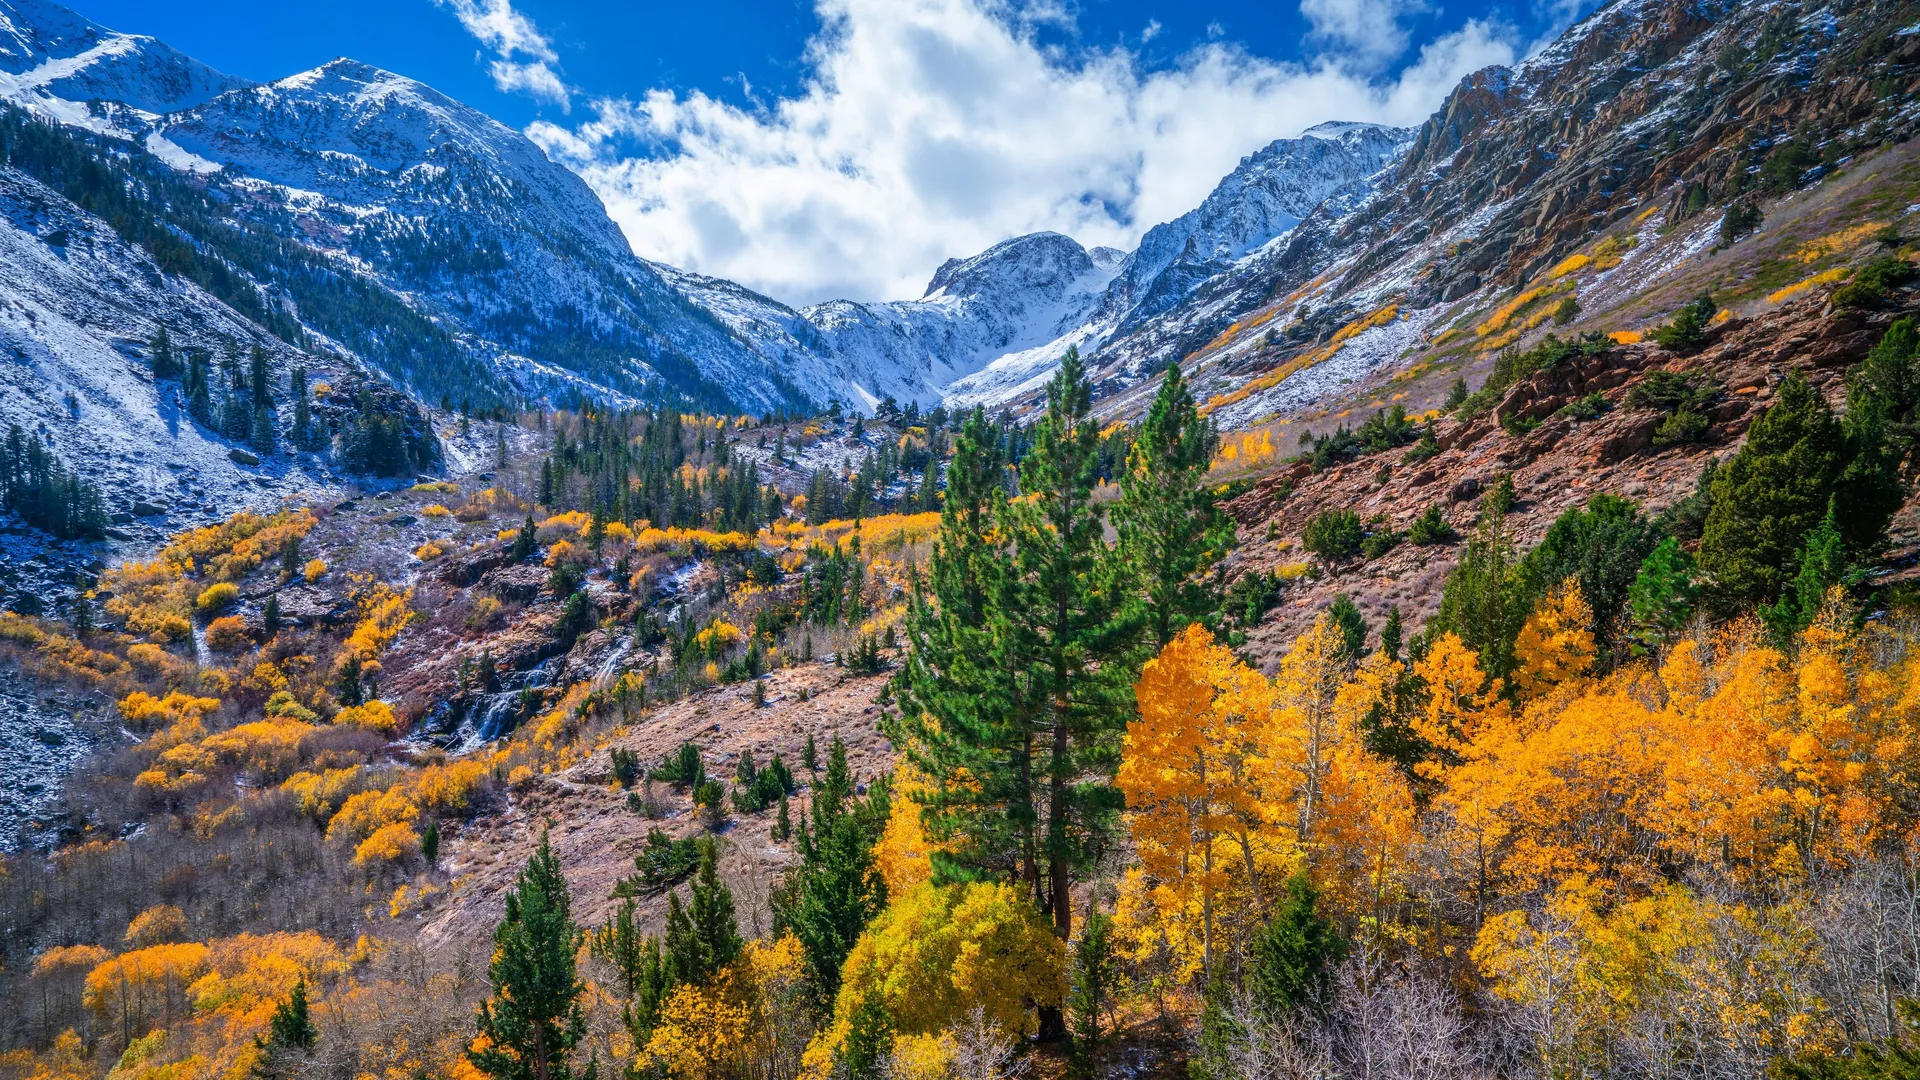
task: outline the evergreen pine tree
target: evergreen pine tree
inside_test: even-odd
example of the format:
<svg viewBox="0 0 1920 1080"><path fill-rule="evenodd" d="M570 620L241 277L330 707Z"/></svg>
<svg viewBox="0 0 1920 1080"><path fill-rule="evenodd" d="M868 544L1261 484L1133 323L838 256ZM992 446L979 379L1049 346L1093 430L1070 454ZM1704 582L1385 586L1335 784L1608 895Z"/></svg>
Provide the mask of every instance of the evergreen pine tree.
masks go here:
<svg viewBox="0 0 1920 1080"><path fill-rule="evenodd" d="M675 985L669 965L658 938L640 933L635 918L637 906L635 899L626 898L612 921L589 935L589 951L615 968L623 1001L622 1020L635 1046L645 1046L657 1022L659 1007Z"/></svg>
<svg viewBox="0 0 1920 1080"><path fill-rule="evenodd" d="M1465 545L1460 559L1446 579L1438 612L1427 622L1415 644L1417 653L1444 632L1452 632L1479 654L1483 670L1492 677L1504 677L1514 669L1514 644L1531 608L1531 598L1520 570L1503 516L1489 511Z"/></svg>
<svg viewBox="0 0 1920 1080"><path fill-rule="evenodd" d="M575 956L581 937L572 919L567 885L544 832L539 846L506 899L505 916L494 933L494 952L488 973L493 995L481 1005L475 1023L482 1038L479 1049L468 1049L467 1060L481 1072L501 1080L571 1080L574 1074L569 1055L586 1031L585 1017L578 999L585 988L576 975Z"/></svg>
<svg viewBox="0 0 1920 1080"><path fill-rule="evenodd" d="M1628 500L1605 493L1593 496L1584 506L1564 512L1549 528L1542 540L1521 562L1520 572L1525 586L1524 605L1529 609L1570 576L1576 579L1592 614L1591 630L1602 660L1611 663L1624 658L1624 643L1617 639L1629 601L1629 592L1643 562L1660 539L1658 527L1640 514L1637 506Z"/></svg>
<svg viewBox="0 0 1920 1080"><path fill-rule="evenodd" d="M1629 593L1629 602L1638 641L1644 646L1653 646L1668 639L1685 627L1692 617L1700 591L1695 581L1694 560L1674 538L1668 537L1661 540L1642 562Z"/></svg>
<svg viewBox="0 0 1920 1080"><path fill-rule="evenodd" d="M842 964L864 928L886 906L886 886L875 864L872 849L883 823L872 822L872 809L853 806L853 782L844 744L836 735L831 744L825 778L815 785L812 810L813 828L803 834L801 864L791 873L774 900L776 929L791 931L804 949L811 993L821 1009L830 1009L839 989Z"/></svg>
<svg viewBox="0 0 1920 1080"><path fill-rule="evenodd" d="M1114 948L1112 918L1095 910L1086 920L1073 946L1069 1003L1076 1049L1083 1054L1101 1039L1100 1015L1107 1009L1118 983L1119 973Z"/></svg>
<svg viewBox="0 0 1920 1080"><path fill-rule="evenodd" d="M1131 571L1144 587L1145 612L1156 647L1163 647L1190 622L1208 620L1219 605L1209 584L1212 569L1234 544L1234 524L1215 506L1212 492L1203 482L1219 440L1207 420L1199 414L1178 363L1169 369L1132 446L1120 481L1121 497L1113 513L1114 526Z"/></svg>
<svg viewBox="0 0 1920 1080"><path fill-rule="evenodd" d="M266 352L258 343L251 347L249 385L251 392L251 412L271 411L274 406Z"/></svg>
<svg viewBox="0 0 1920 1080"><path fill-rule="evenodd" d="M256 409L250 425L250 443L262 456L274 454L277 443L273 414L269 409Z"/></svg>
<svg viewBox="0 0 1920 1080"><path fill-rule="evenodd" d="M538 547L536 533L536 526L531 512L529 512L509 551L508 557L510 562L523 562L533 557L537 552Z"/></svg>
<svg viewBox="0 0 1920 1080"><path fill-rule="evenodd" d="M318 1041L318 1031L310 1019L305 980L301 978L295 982L288 999L277 1006L270 1020L267 1032L254 1039L261 1053L251 1073L260 1080L277 1080L294 1075L289 1059L295 1055L310 1052Z"/></svg>
<svg viewBox="0 0 1920 1080"><path fill-rule="evenodd" d="M189 364L185 386L188 413L197 421L204 425L213 426L215 419L210 387L211 375L207 354L203 349L195 348L189 351Z"/></svg>
<svg viewBox="0 0 1920 1080"><path fill-rule="evenodd" d="M1368 631L1365 619L1349 595L1343 592L1336 595L1328 609L1328 613L1341 636L1341 655L1350 662L1356 662L1365 655L1365 643Z"/></svg>
<svg viewBox="0 0 1920 1080"><path fill-rule="evenodd" d="M1815 620L1831 588L1856 584L1861 576L1848 562L1844 535L1836 511L1837 499L1829 504L1828 512L1817 527L1809 533L1798 556L1795 576L1787 583L1778 601L1760 608L1760 617L1783 646Z"/></svg>
<svg viewBox="0 0 1920 1080"><path fill-rule="evenodd" d="M1404 634L1402 617L1397 604L1389 607L1380 632L1380 652L1392 659L1399 660L1402 647Z"/></svg>
<svg viewBox="0 0 1920 1080"><path fill-rule="evenodd" d="M894 1045L893 1021L885 1006L884 1000L877 988L868 991L850 1016L848 1033L840 1051L837 1072L843 1072L849 1080L880 1080L887 1075L886 1064Z"/></svg>
<svg viewBox="0 0 1920 1080"><path fill-rule="evenodd" d="M667 965L675 982L703 986L738 957L743 945L737 931L731 891L717 879L717 846L710 836L699 840L699 865L690 888L689 902L683 907L677 893L670 895L664 949Z"/></svg>
<svg viewBox="0 0 1920 1080"><path fill-rule="evenodd" d="M1249 989L1257 1005L1273 1017L1303 1008L1318 1008L1326 1004L1332 973L1346 953L1346 943L1336 926L1317 911L1318 892L1303 871L1290 878L1278 911L1255 938L1250 951Z"/></svg>
<svg viewBox="0 0 1920 1080"><path fill-rule="evenodd" d="M173 348L166 328L163 326L158 328L150 342L150 363L155 379L172 379L179 378L181 374L180 364Z"/></svg>
<svg viewBox="0 0 1920 1080"><path fill-rule="evenodd" d="M1020 669L1013 654L1014 640L1005 609L1010 585L1011 558L1001 521L1005 518L1004 461L997 436L978 408L963 423L948 467L946 496L924 576L915 575L905 626L910 647L891 686L902 707L887 719L888 733L903 754L929 777L968 775L969 784L935 785L921 795L923 826L940 841L932 856L938 879L963 878L982 872L1012 874L1023 859L1037 873L1031 859L1031 757L1012 716ZM1022 881L1032 891L1034 879Z"/></svg>
<svg viewBox="0 0 1920 1080"><path fill-rule="evenodd" d="M358 653L349 650L342 662L336 677L335 695L341 705L348 707L356 707L365 703L364 689L362 679L362 663Z"/></svg>
<svg viewBox="0 0 1920 1080"><path fill-rule="evenodd" d="M1839 481L1839 495L1848 511L1838 523L1851 560L1862 563L1877 554L1885 542L1886 529L1908 494L1905 476L1912 467L1920 425L1920 337L1910 316L1895 322L1849 375L1846 413L1842 421L1850 461Z"/></svg>
<svg viewBox="0 0 1920 1080"><path fill-rule="evenodd" d="M1109 780L1132 703L1133 670L1129 660L1137 628L1126 599L1117 592L1126 575L1112 571L1102 519L1092 497L1098 478L1098 427L1091 417L1091 386L1077 349L1070 349L1049 385L1047 410L1033 430L1031 447L1020 463L1021 501L1007 505L1015 573L1006 608L1020 680L1012 717L1020 727L1020 745L1032 748L1033 761L1019 765L1021 773L1036 778L1031 807L1019 805L1015 819L1034 824L1025 840L1024 873L1042 910L1052 916L1057 936L1071 938L1073 881L1085 870L1115 824L1122 800ZM1054 1035L1063 1029L1057 1008L1042 1010L1042 1027Z"/></svg>
<svg viewBox="0 0 1920 1080"><path fill-rule="evenodd" d="M437 818L430 820L423 835L421 849L423 858L429 868L436 867L438 860L438 855L441 836L440 829Z"/></svg>
<svg viewBox="0 0 1920 1080"><path fill-rule="evenodd" d="M302 366L295 366L290 373L290 395L294 402L294 416L290 439L296 450L311 452L317 449L318 443L312 412L306 369Z"/></svg>
<svg viewBox="0 0 1920 1080"><path fill-rule="evenodd" d="M1772 601L1787 582L1797 552L1826 511L1830 497L1846 465L1845 437L1824 399L1796 372L1781 383L1775 403L1750 426L1743 448L1715 474L1710 508L1698 552L1699 567L1711 578L1716 607L1731 613Z"/></svg>

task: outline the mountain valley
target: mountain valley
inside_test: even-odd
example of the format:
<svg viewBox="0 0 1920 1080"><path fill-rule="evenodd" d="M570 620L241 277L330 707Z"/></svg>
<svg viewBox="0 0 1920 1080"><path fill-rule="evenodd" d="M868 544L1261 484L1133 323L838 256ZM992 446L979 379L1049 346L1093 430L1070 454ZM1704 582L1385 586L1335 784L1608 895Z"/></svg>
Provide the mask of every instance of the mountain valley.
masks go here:
<svg viewBox="0 0 1920 1080"><path fill-rule="evenodd" d="M1038 231L935 266L920 298L798 306L636 253L589 184L521 133L408 77L347 59L257 85L43 0L0 0L0 926L0 1080L485 1076L945 1080L1073 1077L1881 1077L1871 1063L1911 1053L1920 765L1920 5L1907 0L1612 0L1520 63L1468 75L1417 128L1326 122L1248 154L1191 212L1148 228L1130 253Z"/></svg>

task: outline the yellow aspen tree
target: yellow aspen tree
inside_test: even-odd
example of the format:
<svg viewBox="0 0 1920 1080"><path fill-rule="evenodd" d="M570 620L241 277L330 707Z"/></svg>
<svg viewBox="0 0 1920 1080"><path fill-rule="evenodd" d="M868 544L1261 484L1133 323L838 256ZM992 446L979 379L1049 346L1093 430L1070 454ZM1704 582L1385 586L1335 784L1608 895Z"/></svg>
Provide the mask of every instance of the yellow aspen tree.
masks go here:
<svg viewBox="0 0 1920 1080"><path fill-rule="evenodd" d="M1215 901L1233 873L1240 874L1256 907L1262 906L1260 861L1271 856L1275 843L1270 824L1276 807L1285 805L1286 793L1267 791L1266 749L1259 742L1268 732L1273 708L1272 687L1263 676L1235 660L1229 650L1215 645L1204 628L1192 624L1146 664L1135 690L1138 713L1125 736L1117 783L1128 803L1130 828L1144 868L1165 885L1164 904L1169 915L1185 909L1190 898L1199 897L1204 963L1210 967L1216 918Z"/></svg>
<svg viewBox="0 0 1920 1080"><path fill-rule="evenodd" d="M1343 638L1328 614L1322 612L1309 629L1297 637L1282 660L1272 682L1274 703L1268 751L1264 763L1275 770L1272 787L1281 790L1293 788L1294 829L1298 843L1304 850L1312 843L1316 821L1323 809L1323 788L1328 770L1346 732L1336 716L1336 698L1348 675L1348 663L1342 651Z"/></svg>
<svg viewBox="0 0 1920 1080"><path fill-rule="evenodd" d="M1506 704L1501 698L1502 681L1487 678L1477 654L1450 631L1441 635L1414 665L1414 671L1428 689L1428 699L1412 718L1415 732L1445 755L1458 755L1488 719L1505 716Z"/></svg>
<svg viewBox="0 0 1920 1080"><path fill-rule="evenodd" d="M1711 644L1711 657L1701 661L1696 650L1677 650L1663 670L1683 692L1670 697L1664 719L1670 732L1665 785L1655 826L1675 853L1713 859L1741 878L1757 873L1770 876L1782 843L1790 844L1791 794L1781 782L1779 763L1794 717L1794 677L1785 655L1764 643L1758 623L1743 619L1717 631ZM1798 867L1797 848L1786 861Z"/></svg>
<svg viewBox="0 0 1920 1080"><path fill-rule="evenodd" d="M1590 628L1593 617L1576 579L1569 578L1540 601L1521 629L1515 644L1516 667L1512 678L1521 701L1534 699L1560 686L1575 690L1586 683L1598 651Z"/></svg>
<svg viewBox="0 0 1920 1080"><path fill-rule="evenodd" d="M1418 818L1411 786L1396 764L1367 750L1362 724L1370 712L1384 702L1404 671L1403 664L1382 652L1367 656L1337 692L1335 708L1339 732L1322 787L1322 809L1315 830L1316 875L1335 902L1381 926L1388 917L1390 906L1402 897L1404 876L1411 865L1414 844L1418 837Z"/></svg>

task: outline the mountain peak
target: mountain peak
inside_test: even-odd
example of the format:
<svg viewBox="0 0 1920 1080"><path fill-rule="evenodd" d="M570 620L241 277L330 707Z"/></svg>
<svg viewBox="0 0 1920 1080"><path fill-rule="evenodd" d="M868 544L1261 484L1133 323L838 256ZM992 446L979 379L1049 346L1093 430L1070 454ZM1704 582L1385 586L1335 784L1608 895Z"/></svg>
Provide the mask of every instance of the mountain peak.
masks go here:
<svg viewBox="0 0 1920 1080"><path fill-rule="evenodd" d="M929 300L938 297L957 298L989 290L1012 272L1026 278L1036 271L1047 277L1077 278L1087 272L1093 265L1086 250L1075 240L1058 232L1042 231L1006 239L969 258L950 258L940 266L928 284L922 299Z"/></svg>

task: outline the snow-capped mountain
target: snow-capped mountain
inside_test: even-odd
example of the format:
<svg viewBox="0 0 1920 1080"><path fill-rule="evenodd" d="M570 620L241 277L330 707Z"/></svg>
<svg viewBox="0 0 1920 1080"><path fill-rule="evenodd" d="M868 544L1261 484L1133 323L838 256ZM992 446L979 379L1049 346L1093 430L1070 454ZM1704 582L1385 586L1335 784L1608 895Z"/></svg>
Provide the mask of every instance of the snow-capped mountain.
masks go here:
<svg viewBox="0 0 1920 1080"><path fill-rule="evenodd" d="M532 397L629 403L672 395L710 407L756 412L837 401L865 410L882 401L999 401L1042 379L1069 345L1091 350L1160 316L1328 203L1357 198L1407 144L1409 132L1361 124L1324 125L1248 156L1195 211L1151 229L1135 253L1087 249L1053 232L1016 237L939 268L920 300L881 303L829 302L798 311L743 287L639 259L590 188L520 133L407 77L344 58L261 86L234 79L150 39L113 33L47 0L0 0L0 96L47 118L127 143L213 193L192 221L172 221L242 273L269 331L296 346L311 341L385 371L424 400L497 404ZM236 286L220 298L241 304L249 289ZM255 240L223 246L236 231Z"/></svg>
<svg viewBox="0 0 1920 1080"><path fill-rule="evenodd" d="M1007 240L970 259L950 259L937 270L920 301L867 304L837 301L807 308L804 314L828 342L851 384L867 393L866 407L885 396L931 404L948 385L1002 356L1044 345L1082 322L1100 300L1119 265L1122 255L1110 247L1089 251L1067 236L1045 231Z"/></svg>
<svg viewBox="0 0 1920 1080"><path fill-rule="evenodd" d="M817 401L837 400L865 412L886 398L929 405L939 402L947 386L1004 356L1044 346L1084 322L1100 302L1124 255L1111 247L1087 250L1068 236L1045 232L1011 238L971 258L947 260L935 273L920 300L884 302L829 301L797 311L731 283L661 266L654 267L696 304L712 312L743 336L794 356L794 382Z"/></svg>
<svg viewBox="0 0 1920 1080"><path fill-rule="evenodd" d="M1371 193L1413 141L1414 130L1359 123L1327 123L1310 129L1297 138L1277 140L1241 161L1194 211L1148 230L1137 250L1126 256L1087 318L1062 327L1053 338L1005 353L978 371L954 381L944 395L960 405L1003 402L1044 382L1069 346L1092 353L1113 338L1139 328L1180 304L1202 286L1293 229L1309 215L1326 207L1353 205Z"/></svg>
<svg viewBox="0 0 1920 1080"><path fill-rule="evenodd" d="M0 5L0 97L34 105L66 122L106 128L103 114L86 106L89 101L118 102L146 114L160 114L198 105L226 91L250 85L244 80L226 75L149 37L112 32L61 6L41 0L8 0Z"/></svg>
<svg viewBox="0 0 1920 1080"><path fill-rule="evenodd" d="M1149 230L1119 273L1103 305L1103 313L1124 310L1123 322L1149 319L1178 303L1200 282L1222 272L1251 251L1290 231L1304 218L1331 200L1352 200L1369 193L1369 181L1400 156L1412 141L1415 130L1360 123L1329 122L1309 129L1297 138L1277 140L1241 161L1195 210Z"/></svg>
<svg viewBox="0 0 1920 1080"><path fill-rule="evenodd" d="M577 175L552 162L522 134L413 80L352 60L340 59L272 83L231 92L160 122L156 135L188 157L221 165L254 200L243 212L372 271L385 284L461 328L501 375L529 394L553 394L581 388L587 396L631 400L668 386L712 406L760 410L801 400L769 356L693 305L632 251L596 196Z"/></svg>

